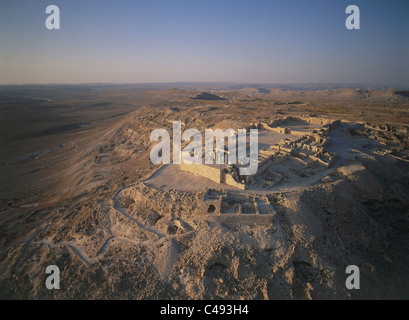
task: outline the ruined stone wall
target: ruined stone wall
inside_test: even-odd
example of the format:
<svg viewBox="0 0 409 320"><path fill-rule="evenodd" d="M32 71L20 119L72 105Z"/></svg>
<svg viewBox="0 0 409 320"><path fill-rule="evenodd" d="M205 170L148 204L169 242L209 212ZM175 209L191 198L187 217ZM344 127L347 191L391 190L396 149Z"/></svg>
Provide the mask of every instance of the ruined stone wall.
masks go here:
<svg viewBox="0 0 409 320"><path fill-rule="evenodd" d="M211 180L218 183L222 183L222 169L220 168L197 164L189 164L191 165L186 164L182 161L181 165L180 166L181 170L210 179Z"/></svg>
<svg viewBox="0 0 409 320"><path fill-rule="evenodd" d="M329 162L327 162L320 158L314 155L309 155L310 158L318 164L319 164L327 168L329 167Z"/></svg>
<svg viewBox="0 0 409 320"><path fill-rule="evenodd" d="M236 181L231 174L224 172L222 168L220 168L204 165L193 164L189 165L182 163L180 166L182 171L185 171L193 174L198 175L211 180L217 183L224 183L231 186L235 187L241 190L245 190L245 185L241 183Z"/></svg>
<svg viewBox="0 0 409 320"><path fill-rule="evenodd" d="M276 128L271 128L268 130L272 131L282 134L291 134L292 132L290 128L282 127L274 127Z"/></svg>
<svg viewBox="0 0 409 320"><path fill-rule="evenodd" d="M307 118L302 118L306 121L311 124L320 125L327 125L331 124L331 120L326 118L312 117L305 117Z"/></svg>
<svg viewBox="0 0 409 320"><path fill-rule="evenodd" d="M238 188L242 190L245 190L245 185L235 181L231 174L226 174L225 177L225 183L234 187Z"/></svg>
<svg viewBox="0 0 409 320"><path fill-rule="evenodd" d="M201 213L202 215L211 214L220 215L221 211L221 198L219 199L217 199L202 201L201 206ZM213 208L210 207L214 206L213 207Z"/></svg>
<svg viewBox="0 0 409 320"><path fill-rule="evenodd" d="M308 163L300 158L295 156L290 156L290 160L291 159L299 163L303 166L305 167L308 166Z"/></svg>

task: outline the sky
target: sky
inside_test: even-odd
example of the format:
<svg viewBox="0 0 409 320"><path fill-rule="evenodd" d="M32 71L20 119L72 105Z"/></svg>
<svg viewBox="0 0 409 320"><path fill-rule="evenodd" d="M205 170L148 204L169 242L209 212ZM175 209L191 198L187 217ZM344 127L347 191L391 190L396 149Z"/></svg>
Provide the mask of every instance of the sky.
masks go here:
<svg viewBox="0 0 409 320"><path fill-rule="evenodd" d="M111 83L201 82L282 83L358 83L372 85L386 85L409 86L409 0L376 1L332 0L143 0L0 0L0 84ZM344 24L348 16L345 12L346 7L353 4L360 8L360 30L348 30ZM48 14L44 12L48 5L57 5L60 10L60 30L47 30L45 23Z"/></svg>

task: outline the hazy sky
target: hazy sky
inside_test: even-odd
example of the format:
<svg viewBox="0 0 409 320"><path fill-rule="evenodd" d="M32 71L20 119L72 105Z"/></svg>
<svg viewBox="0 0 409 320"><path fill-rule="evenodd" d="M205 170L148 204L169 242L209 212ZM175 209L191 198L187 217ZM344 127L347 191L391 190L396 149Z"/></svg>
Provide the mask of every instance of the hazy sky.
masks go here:
<svg viewBox="0 0 409 320"><path fill-rule="evenodd" d="M262 1L252 0L21 0L0 0L0 83L123 83L170 82L184 81L215 82L302 83L308 82L323 83L353 83L397 85L409 86L409 1L308 0ZM347 30L345 26L345 8L351 4L359 5L361 13L361 30ZM59 6L61 15L61 30L49 30L45 28L46 7L53 4Z"/></svg>

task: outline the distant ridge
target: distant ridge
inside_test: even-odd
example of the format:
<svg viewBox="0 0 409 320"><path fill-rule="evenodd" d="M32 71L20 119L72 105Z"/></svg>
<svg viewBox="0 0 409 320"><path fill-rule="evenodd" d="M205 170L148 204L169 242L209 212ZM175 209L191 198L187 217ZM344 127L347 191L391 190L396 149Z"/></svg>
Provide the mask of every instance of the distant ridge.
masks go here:
<svg viewBox="0 0 409 320"><path fill-rule="evenodd" d="M191 99L200 100L227 100L224 98L220 97L216 95L205 92L202 93L194 97L191 97Z"/></svg>
<svg viewBox="0 0 409 320"><path fill-rule="evenodd" d="M72 92L99 92L119 89L126 90L133 89L142 90L192 90L201 91L222 90L231 91L246 89L254 89L260 93L268 93L275 90L292 91L326 91L342 89L351 89L372 91L377 90L394 90L399 91L408 90L409 86L395 85L369 85L363 84L321 83L302 83L298 84L272 83L244 83L222 82L169 82L167 83L90 83L68 84L4 84L0 85L0 94L12 95L22 90L29 91L35 91L39 89L47 88L55 92L63 88L68 89Z"/></svg>

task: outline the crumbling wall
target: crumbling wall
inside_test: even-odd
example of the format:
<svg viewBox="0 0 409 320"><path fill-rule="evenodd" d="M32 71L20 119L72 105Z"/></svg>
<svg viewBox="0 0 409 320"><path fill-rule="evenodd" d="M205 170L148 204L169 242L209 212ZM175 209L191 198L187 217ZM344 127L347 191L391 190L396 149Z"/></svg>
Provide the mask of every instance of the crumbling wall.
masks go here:
<svg viewBox="0 0 409 320"><path fill-rule="evenodd" d="M235 187L241 190L245 190L245 185L241 183L236 181L233 177L231 173L226 173L222 167L218 168L213 166L194 164L189 165L182 163L181 166L181 170L197 175L199 175L203 177L211 180L217 183L224 183L231 186Z"/></svg>
<svg viewBox="0 0 409 320"><path fill-rule="evenodd" d="M222 168L220 168L212 166L197 164L186 164L182 161L180 165L181 170L184 171L207 178L213 181L218 183L222 183L223 181L222 172Z"/></svg>
<svg viewBox="0 0 409 320"><path fill-rule="evenodd" d="M284 127L277 127L275 128L271 128L268 130L272 131L282 134L290 134L292 133L290 128Z"/></svg>
<svg viewBox="0 0 409 320"><path fill-rule="evenodd" d="M201 214L203 215L212 214L216 215L220 215L221 211L222 201L226 194L221 190L210 189L206 188L206 190L203 195L201 202Z"/></svg>
<svg viewBox="0 0 409 320"><path fill-rule="evenodd" d="M309 123L309 124L320 125L329 125L331 124L331 120L326 118L318 117L306 117L303 119Z"/></svg>
<svg viewBox="0 0 409 320"><path fill-rule="evenodd" d="M217 199L205 200L203 200L201 204L201 214L205 215L207 214L211 214L220 215L221 209L221 198Z"/></svg>
<svg viewBox="0 0 409 320"><path fill-rule="evenodd" d="M245 190L245 185L241 183L235 181L231 174L227 174L229 173L225 174L225 183L229 185L237 188L243 190Z"/></svg>

